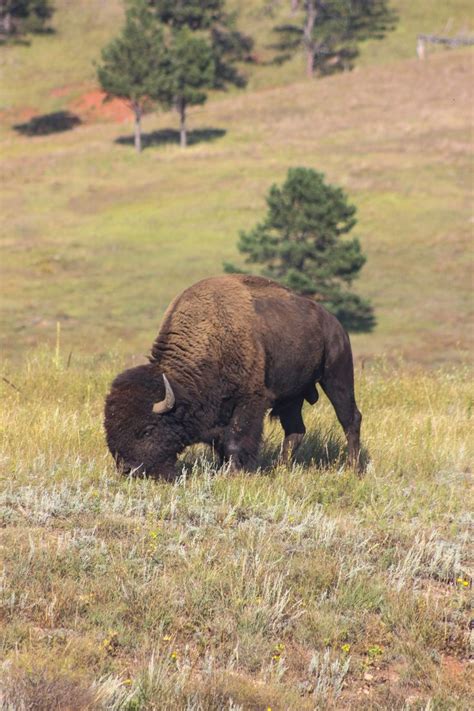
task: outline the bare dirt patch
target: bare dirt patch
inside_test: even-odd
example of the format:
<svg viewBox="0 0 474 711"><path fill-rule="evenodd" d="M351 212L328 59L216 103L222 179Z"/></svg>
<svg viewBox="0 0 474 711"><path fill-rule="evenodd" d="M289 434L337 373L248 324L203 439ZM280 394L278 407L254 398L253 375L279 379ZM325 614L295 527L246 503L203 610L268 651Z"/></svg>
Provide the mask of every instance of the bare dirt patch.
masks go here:
<svg viewBox="0 0 474 711"><path fill-rule="evenodd" d="M57 87L53 88L50 92L50 95L54 97L62 97L71 95L73 88L71 85L64 85L66 86Z"/></svg>
<svg viewBox="0 0 474 711"><path fill-rule="evenodd" d="M133 112L124 101L117 99L106 100L106 94L96 88L88 88L76 98L70 101L71 97L78 94L78 86L68 85L52 89L50 95L55 98L64 98L66 106L63 111L57 113L70 113L79 117L81 123L88 123L109 122L124 123L133 120ZM25 124L41 117L39 111L33 107L26 106L24 107L16 107L0 111L0 122L8 124Z"/></svg>
<svg viewBox="0 0 474 711"><path fill-rule="evenodd" d="M446 654L441 657L441 666L445 676L453 681L459 681L462 677L470 672L472 668L471 662L468 660L462 660L450 655Z"/></svg>
<svg viewBox="0 0 474 711"><path fill-rule="evenodd" d="M124 101L117 99L106 100L106 94L98 89L94 89L85 93L70 105L71 111L78 114L84 122L90 123L104 121L118 122L121 123L132 120L134 114Z"/></svg>

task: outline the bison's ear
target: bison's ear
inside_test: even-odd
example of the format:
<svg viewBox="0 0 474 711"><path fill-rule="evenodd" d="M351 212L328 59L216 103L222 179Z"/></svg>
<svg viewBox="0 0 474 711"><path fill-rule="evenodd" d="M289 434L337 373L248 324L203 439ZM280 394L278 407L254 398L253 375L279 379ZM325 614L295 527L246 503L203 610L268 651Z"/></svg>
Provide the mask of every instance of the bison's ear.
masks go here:
<svg viewBox="0 0 474 711"><path fill-rule="evenodd" d="M165 389L165 398L161 401L154 403L153 408L153 412L157 414L163 414L170 411L174 407L175 401L175 397L172 389L167 377L163 373L163 378Z"/></svg>

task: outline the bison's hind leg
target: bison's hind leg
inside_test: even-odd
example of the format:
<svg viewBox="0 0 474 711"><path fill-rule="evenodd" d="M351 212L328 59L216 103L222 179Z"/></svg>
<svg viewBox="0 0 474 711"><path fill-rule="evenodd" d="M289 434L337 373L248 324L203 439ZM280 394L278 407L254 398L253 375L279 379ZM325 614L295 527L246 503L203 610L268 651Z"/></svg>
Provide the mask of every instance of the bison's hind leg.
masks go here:
<svg viewBox="0 0 474 711"><path fill-rule="evenodd" d="M301 413L303 402L302 397L279 406L272 411L272 416L278 416L285 433L283 444L281 457L282 461L286 463L290 462L300 445L304 437L306 430Z"/></svg>
<svg viewBox="0 0 474 711"><path fill-rule="evenodd" d="M360 433L362 416L357 407L354 394L354 388L352 364L352 358L345 369L326 374L321 382L323 389L334 408L339 421L347 438L349 461L350 465L357 469L361 473L360 448Z"/></svg>

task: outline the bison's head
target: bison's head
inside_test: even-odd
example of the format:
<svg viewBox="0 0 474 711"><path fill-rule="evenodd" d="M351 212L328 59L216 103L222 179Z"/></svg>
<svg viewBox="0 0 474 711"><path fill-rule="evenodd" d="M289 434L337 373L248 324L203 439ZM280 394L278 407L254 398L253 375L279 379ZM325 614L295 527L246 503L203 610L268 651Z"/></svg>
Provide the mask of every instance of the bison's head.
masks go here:
<svg viewBox="0 0 474 711"><path fill-rule="evenodd" d="M117 464L118 469L124 473L146 474L155 477L162 477L169 480L174 478L176 457L182 445L173 411L175 404L175 398L172 387L165 375L159 372L155 365L144 365L125 371L116 378L106 399L104 423L108 447Z"/></svg>

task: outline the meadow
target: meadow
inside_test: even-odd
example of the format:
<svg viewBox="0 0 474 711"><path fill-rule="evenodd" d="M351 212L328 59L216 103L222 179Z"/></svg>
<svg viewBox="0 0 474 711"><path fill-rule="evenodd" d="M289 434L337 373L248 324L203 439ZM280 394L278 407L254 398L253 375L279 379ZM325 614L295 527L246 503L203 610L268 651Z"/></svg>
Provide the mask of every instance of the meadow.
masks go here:
<svg viewBox="0 0 474 711"><path fill-rule="evenodd" d="M121 23L122 8L119 0L56 0L55 35L34 38L31 46L1 47L0 137L2 160L0 439L0 711L104 711L369 709L452 711L472 708L472 423L474 399L472 372L472 167L471 163L472 51L429 48L425 63L414 58L416 32L454 33L470 30L470 3L460 0L441 3L393 1L400 11L400 25L383 42L367 42L355 71L312 82L303 79L301 57L279 67L269 64L270 19L251 1L240 3L242 27L256 34L258 64L249 67L249 89L213 95L205 106L190 111L190 147L179 149L174 114L155 112L144 117L145 151L135 155L127 113L90 101L97 94L92 63ZM358 209L357 233L369 259L355 288L374 302L378 323L373 334L353 334L357 396L363 416L364 476L347 467L343 434L325 397L304 413L309 433L293 467L277 464L282 432L268 421L258 471L235 474L215 466L212 451L199 446L183 453L181 478L174 485L119 477L104 443L103 401L111 380L122 368L144 362L167 304L183 288L204 276L221 273L223 261L240 262L235 246L239 230L251 228L265 214L265 196L272 182L283 182L289 167L301 165L324 172L329 182L342 186ZM35 117L65 110L78 119L73 129L32 136L18 128Z"/></svg>
<svg viewBox="0 0 474 711"><path fill-rule="evenodd" d="M257 472L232 474L225 468L216 471L211 451L198 447L183 454L181 478L174 485L118 477L104 444L101 424L103 398L111 378L124 364L120 356L92 357L68 364L67 355L55 350L35 354L21 370L7 371L0 427L5 441L0 463L3 482L0 503L3 569L0 590L3 709L216 709L471 709L469 649L473 542L469 540L473 393L469 370L458 367L438 373L414 372L381 361L357 373L359 403L364 416L363 439L366 474L360 478L346 466L342 434L326 399L305 414L309 432L294 467L276 464L282 437L278 427L268 423Z"/></svg>
<svg viewBox="0 0 474 711"><path fill-rule="evenodd" d="M73 69L83 77L78 92L90 97L94 57L98 58L103 34L115 26L108 15L118 4L90 3L81 21L91 20L83 55L75 45L86 27L70 23L74 11L69 3L59 4L57 36L35 38L31 47L3 48L3 102L6 107L0 122L3 167L1 259L2 297L0 320L2 353L21 359L24 350L45 343L54 344L57 322L61 325L63 342L74 352L145 353L154 338L163 309L180 290L202 277L222 272L222 261L239 262L236 246L239 230L251 228L265 213L265 197L272 182L283 182L289 167L303 165L323 172L329 182L342 186L357 207L359 223L354 230L369 258L356 288L374 301L379 326L373 334L353 337L358 357L401 356L429 365L467 361L472 344L472 330L465 326L472 312L470 239L472 230L470 145L472 93L470 86L471 51L429 51L429 60L405 59L402 40L399 58L358 66L354 71L311 83L294 75L292 81L275 86L276 67L253 67L251 77L271 69L267 86L217 97L190 112L191 146L183 152L177 144L176 117L171 113L153 113L144 118L147 149L137 157L131 144L131 122L116 123L100 115L81 114L81 101L66 93L76 80ZM36 136L24 135L12 127L26 123L31 104L39 115L67 109L84 122L71 130ZM417 29L409 13L396 32ZM462 2L455 17L464 18ZM446 5L446 18L456 8Z"/></svg>

